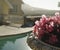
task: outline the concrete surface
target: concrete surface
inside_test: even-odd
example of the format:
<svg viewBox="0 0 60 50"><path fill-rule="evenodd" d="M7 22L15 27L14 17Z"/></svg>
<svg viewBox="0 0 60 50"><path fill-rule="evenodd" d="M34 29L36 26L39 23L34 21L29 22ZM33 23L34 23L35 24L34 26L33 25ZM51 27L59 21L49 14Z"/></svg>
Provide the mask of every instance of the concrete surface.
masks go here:
<svg viewBox="0 0 60 50"><path fill-rule="evenodd" d="M4 26L0 26L0 36L12 35L19 34L27 32L32 31L32 27L27 27L29 28L25 27L27 28L19 28L8 26L2 25Z"/></svg>

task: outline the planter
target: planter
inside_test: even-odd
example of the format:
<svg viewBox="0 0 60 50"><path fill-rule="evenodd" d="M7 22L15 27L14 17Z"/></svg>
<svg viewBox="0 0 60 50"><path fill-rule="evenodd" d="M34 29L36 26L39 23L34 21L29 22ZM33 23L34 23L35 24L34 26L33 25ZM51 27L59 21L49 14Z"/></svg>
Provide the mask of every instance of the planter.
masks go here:
<svg viewBox="0 0 60 50"><path fill-rule="evenodd" d="M36 37L32 37L34 36L30 34L29 36L28 34L27 42L31 49L34 50L60 50L60 48L58 47L53 46L43 42L43 41L40 40L35 38Z"/></svg>

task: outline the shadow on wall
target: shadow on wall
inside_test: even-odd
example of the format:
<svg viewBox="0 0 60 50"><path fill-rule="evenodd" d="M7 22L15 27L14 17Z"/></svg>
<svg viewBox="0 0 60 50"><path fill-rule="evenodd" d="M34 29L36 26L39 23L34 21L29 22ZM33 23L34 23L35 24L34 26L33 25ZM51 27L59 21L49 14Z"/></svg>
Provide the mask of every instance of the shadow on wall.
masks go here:
<svg viewBox="0 0 60 50"><path fill-rule="evenodd" d="M3 21L4 19L3 15L0 15L0 26L3 25Z"/></svg>
<svg viewBox="0 0 60 50"><path fill-rule="evenodd" d="M33 27L35 25L35 21L38 20L40 20L40 17L35 16L37 17L32 16L28 17L30 16L24 16L24 24L20 27ZM33 17L33 18L32 19L32 17Z"/></svg>

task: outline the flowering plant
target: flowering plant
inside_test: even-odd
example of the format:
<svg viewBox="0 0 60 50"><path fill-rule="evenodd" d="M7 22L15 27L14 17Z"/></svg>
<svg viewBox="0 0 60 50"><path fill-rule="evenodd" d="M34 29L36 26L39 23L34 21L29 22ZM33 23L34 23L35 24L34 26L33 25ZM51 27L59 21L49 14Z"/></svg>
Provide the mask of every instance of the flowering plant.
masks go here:
<svg viewBox="0 0 60 50"><path fill-rule="evenodd" d="M59 43L60 45L60 17L58 13L56 14L55 15L55 16L47 18L45 15L42 15L42 17L38 22L38 19L35 23L34 27L32 28L34 28L33 31L34 35L39 39L49 44L55 45L56 47L56 45L59 46L60 46Z"/></svg>

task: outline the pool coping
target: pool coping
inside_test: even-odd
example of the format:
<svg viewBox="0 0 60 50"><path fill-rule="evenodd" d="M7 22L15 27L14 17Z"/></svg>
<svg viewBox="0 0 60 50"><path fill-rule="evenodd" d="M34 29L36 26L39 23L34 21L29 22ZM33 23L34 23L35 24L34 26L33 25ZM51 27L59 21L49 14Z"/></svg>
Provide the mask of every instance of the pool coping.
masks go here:
<svg viewBox="0 0 60 50"><path fill-rule="evenodd" d="M20 33L16 34L6 35L0 36L0 38L5 37L16 36L20 35L24 35L25 33L26 37L28 33L29 35L32 31L31 29L31 31Z"/></svg>
<svg viewBox="0 0 60 50"><path fill-rule="evenodd" d="M24 34L28 34L26 33L32 32L32 27L30 27L20 28L22 27L18 28L7 26L1 26L0 29L0 37L4 37L8 36L6 37L10 36L14 36Z"/></svg>

